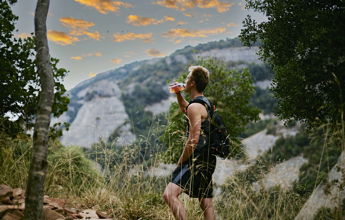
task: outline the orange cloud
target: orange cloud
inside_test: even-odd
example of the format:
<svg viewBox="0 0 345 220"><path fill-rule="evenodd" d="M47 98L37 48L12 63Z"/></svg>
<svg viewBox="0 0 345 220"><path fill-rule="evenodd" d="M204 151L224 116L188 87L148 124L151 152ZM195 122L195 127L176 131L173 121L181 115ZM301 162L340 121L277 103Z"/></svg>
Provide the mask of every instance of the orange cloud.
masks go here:
<svg viewBox="0 0 345 220"><path fill-rule="evenodd" d="M88 37L96 40L100 40L101 35L99 35L101 34L97 31L93 33L91 32L84 32L84 34L88 36Z"/></svg>
<svg viewBox="0 0 345 220"><path fill-rule="evenodd" d="M93 22L89 22L81 19L77 19L69 17L63 17L58 20L63 24L63 26L73 29L82 30L82 31L86 30L91 27L95 25Z"/></svg>
<svg viewBox="0 0 345 220"><path fill-rule="evenodd" d="M167 21L175 21L175 18L173 17L168 16L164 16L164 20Z"/></svg>
<svg viewBox="0 0 345 220"><path fill-rule="evenodd" d="M102 53L100 52L94 52L96 53L91 53L80 55L82 56L77 56L71 57L71 59L78 60L80 60L86 57L94 56L98 57L102 56Z"/></svg>
<svg viewBox="0 0 345 220"><path fill-rule="evenodd" d="M94 73L90 73L87 75L91 78L96 76L98 74Z"/></svg>
<svg viewBox="0 0 345 220"><path fill-rule="evenodd" d="M191 1L183 0L157 0L153 3L164 7L176 9L176 10L185 11L186 9L198 7L199 8L216 8L216 10L220 13L227 12L232 5L232 4L219 1L220 0L189 0Z"/></svg>
<svg viewBox="0 0 345 220"><path fill-rule="evenodd" d="M111 60L113 61L112 62L116 64L120 64L122 61L122 59L115 58Z"/></svg>
<svg viewBox="0 0 345 220"><path fill-rule="evenodd" d="M69 17L62 17L64 18L60 18L60 23L61 21L62 25L70 29L70 34L76 36L81 36L85 35L92 39L99 40L101 36L99 32L98 31L94 32L89 32L88 30L89 28L94 26L95 24L92 22L86 21L81 19L77 19Z"/></svg>
<svg viewBox="0 0 345 220"><path fill-rule="evenodd" d="M185 16L188 17L193 17L193 15L188 13L184 13Z"/></svg>
<svg viewBox="0 0 345 220"><path fill-rule="evenodd" d="M123 34L114 34L113 37L115 42L121 42L129 40L133 40L140 39L144 41L145 42L151 42L152 40L152 33L142 34L138 34L130 32L129 33Z"/></svg>
<svg viewBox="0 0 345 220"><path fill-rule="evenodd" d="M232 23L228 23L227 26L228 27L235 27L239 26L235 23L231 22Z"/></svg>
<svg viewBox="0 0 345 220"><path fill-rule="evenodd" d="M23 39L30 37L31 37L31 34L25 33L20 33L22 34L18 34L17 37Z"/></svg>
<svg viewBox="0 0 345 220"><path fill-rule="evenodd" d="M135 26L145 26L155 24L159 24L168 21L175 21L175 18L167 16L166 16L162 19L161 20L157 20L153 18L146 17L142 17L137 15L129 15L127 18L127 23L128 23Z"/></svg>
<svg viewBox="0 0 345 220"><path fill-rule="evenodd" d="M145 51L147 52L146 53L150 56L157 57L163 56L165 55L158 50L154 49L149 49Z"/></svg>
<svg viewBox="0 0 345 220"><path fill-rule="evenodd" d="M182 40L180 39L178 39L173 42L176 44L178 44L182 42Z"/></svg>
<svg viewBox="0 0 345 220"><path fill-rule="evenodd" d="M181 38L192 37L207 37L207 35L223 33L227 29L223 27L219 27L219 28L212 29L198 30L191 30L179 28L180 29L172 29L169 31L163 34L163 37L172 38L178 38L183 37Z"/></svg>
<svg viewBox="0 0 345 220"><path fill-rule="evenodd" d="M79 41L80 40L76 37L71 36L65 33L66 32L62 32L51 30L47 32L48 38L48 39L58 44L63 45L69 45L74 43L75 42Z"/></svg>
<svg viewBox="0 0 345 220"><path fill-rule="evenodd" d="M82 60L84 58L80 56L73 56L75 57L71 57L71 59L76 60Z"/></svg>
<svg viewBox="0 0 345 220"><path fill-rule="evenodd" d="M127 3L120 1L102 0L74 0L74 1L89 7L95 8L97 11L103 14L107 14L109 12L116 12L121 8L119 7L123 7L127 8L132 7L132 4Z"/></svg>

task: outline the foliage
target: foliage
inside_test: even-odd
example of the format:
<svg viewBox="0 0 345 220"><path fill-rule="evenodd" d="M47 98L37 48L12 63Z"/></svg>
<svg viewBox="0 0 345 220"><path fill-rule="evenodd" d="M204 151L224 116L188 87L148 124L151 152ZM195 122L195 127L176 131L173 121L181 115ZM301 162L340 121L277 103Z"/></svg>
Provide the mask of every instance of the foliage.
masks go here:
<svg viewBox="0 0 345 220"><path fill-rule="evenodd" d="M241 39L247 45L260 39L261 43L259 54L274 70L273 91L278 100L278 114L282 117L305 121L309 124L316 122L319 124L341 120L341 112L344 111L345 84L345 42L342 38L345 34L345 24L344 1L339 0L335 1L298 1L290 0L286 1L270 0L263 1L255 0L247 0L247 8L253 9L266 15L267 19L259 24L249 16L244 21L244 28L241 32Z"/></svg>
<svg viewBox="0 0 345 220"><path fill-rule="evenodd" d="M300 209L304 201L298 194L290 191L285 191L277 187L271 189L267 191L262 190L257 192L253 191L251 184L235 178L228 181L227 185L222 187L223 191L219 198L216 200L215 205L218 215L223 219L263 219L267 220L272 219L293 219Z"/></svg>
<svg viewBox="0 0 345 220"><path fill-rule="evenodd" d="M244 131L240 134L240 138L246 138L263 130L269 126L270 125L274 123L276 121L273 119L264 119L266 120L261 120L254 122L249 123L246 127Z"/></svg>
<svg viewBox="0 0 345 220"><path fill-rule="evenodd" d="M263 113L266 114L274 113L276 112L276 108L277 102L271 91L268 89L262 89L258 87L256 87L255 90L255 92L251 99L251 103L255 106L262 110Z"/></svg>
<svg viewBox="0 0 345 220"><path fill-rule="evenodd" d="M117 144L117 141L120 136L117 129L107 140L99 140L99 142L92 145L90 149L83 149L88 158L94 161L100 165L106 175L115 172L120 172L114 169L117 165L125 163L129 166L133 166L138 164L142 164L143 166L147 167L155 163L155 156L157 153L164 152L166 148L157 137L159 137L163 134L166 124L165 115L158 115L153 118L151 126L145 130L145 135L139 135L134 143L129 145L124 145L122 146Z"/></svg>
<svg viewBox="0 0 345 220"><path fill-rule="evenodd" d="M318 184L326 180L328 172L336 163L341 151L341 134L332 135L337 133L328 129L332 127L327 126L323 126L316 129L309 130L303 127L295 136L283 137L278 139L272 149L260 157L253 166L249 167L245 172L241 172L237 174L238 181L252 183L258 180L268 173L269 169L282 162L301 155L309 161L301 167L300 172L299 179L293 186L293 191L305 199L307 199ZM323 150L319 150L321 145Z"/></svg>
<svg viewBox="0 0 345 220"><path fill-rule="evenodd" d="M273 74L273 72L271 68L266 64L249 64L248 67L249 71L251 74L253 78L253 81L256 82L266 80L272 80Z"/></svg>
<svg viewBox="0 0 345 220"><path fill-rule="evenodd" d="M2 91L0 97L1 101L0 114L1 120L0 129L14 136L19 132L23 130L32 128L39 98L40 85L39 76L37 72L37 68L34 38L30 37L24 39L16 38L14 33L15 27L15 22L19 18L12 13L10 5L7 1L1 1L0 34L0 78L1 82L0 89ZM53 108L53 115L57 117L67 110L67 106L69 102L68 97L64 96L66 90L62 82L63 79L67 73L66 69L56 67L59 60L55 58L51 58L51 64L53 68L53 72L55 84L54 88L55 94ZM16 117L15 122L10 121L7 114L10 114Z"/></svg>
<svg viewBox="0 0 345 220"><path fill-rule="evenodd" d="M247 123L253 120L257 120L259 110L249 105L249 100L252 95L254 90L251 77L247 70L240 71L228 70L223 62L216 60L200 60L197 64L206 67L210 72L210 82L204 93L205 96L216 103L218 113L223 119L232 140L232 147L230 156L235 157L243 156L243 152L237 137L244 129ZM172 162L172 161L176 162L181 153L186 139L185 132L186 127L185 125L186 118L180 111L177 104L172 104L169 110L168 117L168 125L162 138L163 142L168 145L168 149L165 153L163 157L166 161ZM183 73L176 81L183 81L188 73Z"/></svg>
<svg viewBox="0 0 345 220"><path fill-rule="evenodd" d="M45 184L47 193L52 194L64 194L74 192L76 195L83 192L92 187L95 187L102 182L99 175L95 169L91 161L87 160L81 149L77 147L64 147L57 141L49 141L48 172ZM0 151L0 184L5 184L14 187L25 188L30 164L32 149L32 139L26 135L19 134L14 139L7 134L2 132L0 134L0 142L1 146Z"/></svg>

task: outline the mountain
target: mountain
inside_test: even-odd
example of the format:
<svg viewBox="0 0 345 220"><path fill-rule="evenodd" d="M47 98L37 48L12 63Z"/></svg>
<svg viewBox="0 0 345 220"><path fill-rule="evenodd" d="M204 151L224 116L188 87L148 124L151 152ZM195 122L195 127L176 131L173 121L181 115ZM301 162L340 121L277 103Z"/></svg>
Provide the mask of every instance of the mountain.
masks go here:
<svg viewBox="0 0 345 220"><path fill-rule="evenodd" d="M130 144L134 142L138 136L145 134L152 122L152 118L160 113L167 111L170 105L175 99L167 92L168 84L182 72L187 70L189 65L193 65L198 59L215 58L225 61L230 68L242 68L247 67L258 74L253 74L254 81L257 83L269 81L271 76L267 76L264 64L258 58L256 54L258 49L257 45L250 47L244 47L241 43L238 38L200 44L194 47L188 46L182 49L176 51L172 54L163 58L158 58L131 63L117 69L98 74L94 77L79 84L68 92L68 94L71 100L68 111L63 114L60 118L52 120L55 122L67 122L71 124L69 130L64 132L61 140L64 145L77 145L85 147L90 147L93 143L98 142L100 138L106 140L110 137L117 141L117 144L122 145Z"/></svg>

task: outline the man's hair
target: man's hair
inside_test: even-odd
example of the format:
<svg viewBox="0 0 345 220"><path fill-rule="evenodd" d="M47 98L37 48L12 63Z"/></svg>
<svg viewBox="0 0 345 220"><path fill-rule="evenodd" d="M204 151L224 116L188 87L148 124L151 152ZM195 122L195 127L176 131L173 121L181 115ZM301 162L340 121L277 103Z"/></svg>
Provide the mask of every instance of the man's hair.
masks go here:
<svg viewBox="0 0 345 220"><path fill-rule="evenodd" d="M194 80L196 84L196 88L198 92L203 92L205 89L209 81L209 71L205 68L201 66L190 66L189 69L188 69L191 74L193 80Z"/></svg>

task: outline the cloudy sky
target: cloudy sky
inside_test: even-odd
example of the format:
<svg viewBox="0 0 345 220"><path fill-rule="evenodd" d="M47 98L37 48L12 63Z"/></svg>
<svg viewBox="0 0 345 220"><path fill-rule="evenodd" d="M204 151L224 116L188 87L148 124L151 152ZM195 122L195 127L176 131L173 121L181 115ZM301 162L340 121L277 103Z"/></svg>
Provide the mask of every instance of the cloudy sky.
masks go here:
<svg viewBox="0 0 345 220"><path fill-rule="evenodd" d="M73 88L76 84L97 74L135 61L166 56L179 49L189 45L194 46L200 43L229 38L233 38L239 35L243 20L248 13L258 20L262 21L263 17L245 9L243 0L125 0L121 1L109 0L51 0L47 24L50 52L53 57L60 59L60 66L70 71L65 79L64 83L67 89ZM18 0L13 9L14 13L20 17L17 24L19 38L34 32L34 15L36 0Z"/></svg>

